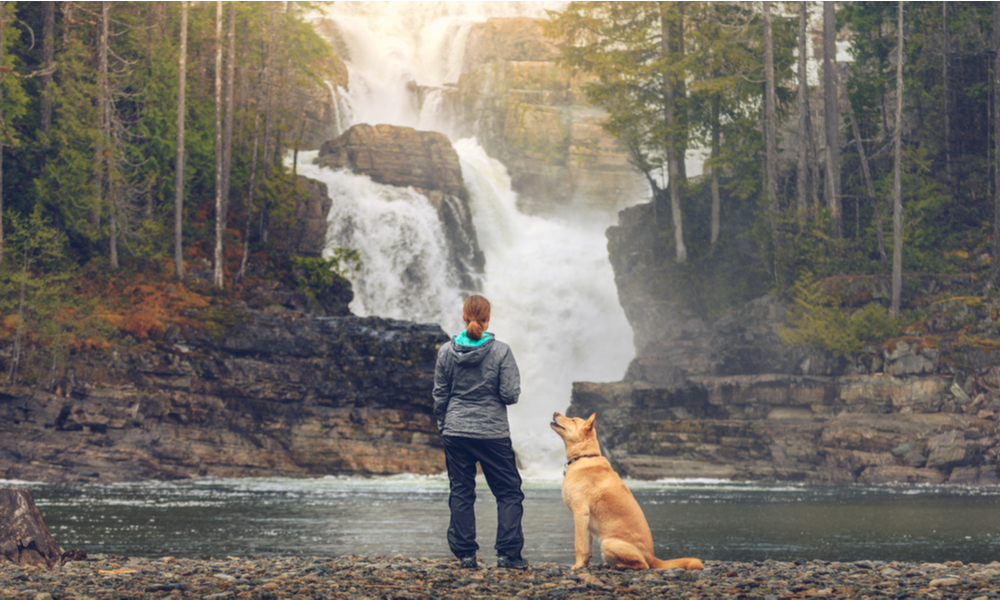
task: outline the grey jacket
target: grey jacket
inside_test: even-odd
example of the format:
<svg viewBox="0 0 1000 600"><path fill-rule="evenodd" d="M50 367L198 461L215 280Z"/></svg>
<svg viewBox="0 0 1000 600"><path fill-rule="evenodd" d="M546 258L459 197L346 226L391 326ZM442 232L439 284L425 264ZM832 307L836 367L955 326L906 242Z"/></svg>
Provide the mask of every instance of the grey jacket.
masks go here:
<svg viewBox="0 0 1000 600"><path fill-rule="evenodd" d="M459 345L452 340L442 346L438 353L433 390L434 412L441 435L488 439L493 439L510 437L506 406L517 403L520 392L520 376L513 354L507 344L492 338L477 347Z"/></svg>

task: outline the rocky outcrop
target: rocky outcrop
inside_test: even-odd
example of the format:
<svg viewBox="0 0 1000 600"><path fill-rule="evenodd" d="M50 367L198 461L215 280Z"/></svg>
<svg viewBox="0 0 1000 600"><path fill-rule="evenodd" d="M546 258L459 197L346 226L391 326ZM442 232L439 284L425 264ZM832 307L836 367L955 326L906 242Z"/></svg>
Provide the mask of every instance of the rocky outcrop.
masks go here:
<svg viewBox="0 0 1000 600"><path fill-rule="evenodd" d="M473 25L467 39L464 57L464 71L468 71L482 64L506 61L522 62L527 61L554 61L558 55L558 49L543 35L540 23L537 19L526 17L495 18Z"/></svg>
<svg viewBox="0 0 1000 600"><path fill-rule="evenodd" d="M270 235L275 246L286 254L307 257L320 257L324 248L329 225L328 218L332 204L326 184L301 176L296 176L296 185L293 189L295 193L293 200L293 212L289 221L275 223L272 227Z"/></svg>
<svg viewBox="0 0 1000 600"><path fill-rule="evenodd" d="M660 251L650 204L621 211L618 226L608 229L609 250L621 302L634 331L637 354L621 383L575 383L569 415L585 417L596 411L603 450L622 473L636 478L707 477L825 482L998 484L1000 443L1000 349L994 330L999 305L980 297L951 296L947 291L971 286L971 276L907 276L903 303L926 302L927 318L902 336L847 356L783 344L778 333L785 324L786 303L772 295L759 298L714 321L690 309L680 277ZM887 297L889 283L881 277L838 277L824 281L829 293L849 308Z"/></svg>
<svg viewBox="0 0 1000 600"><path fill-rule="evenodd" d="M467 197L458 156L447 137L438 132L418 131L412 128L390 125L375 125L359 124L353 126L342 135L323 144L316 163L334 169L347 168L354 172L370 176L375 182L402 187L411 187L425 191L434 191L463 198Z"/></svg>
<svg viewBox="0 0 1000 600"><path fill-rule="evenodd" d="M212 326L201 329L173 326L159 345L136 350L118 349L106 357L93 356L69 363L54 393L36 389L0 388L0 474L1 478L47 481L166 479L202 476L310 476L344 474L436 473L444 470L444 459L432 414L431 388L437 347L447 339L439 327L375 318L311 318L292 312L243 310L215 316Z"/></svg>
<svg viewBox="0 0 1000 600"><path fill-rule="evenodd" d="M587 101L581 87L583 82L555 64L556 51L543 35L539 21L527 18L494 19L473 26L467 39L464 71L458 83L458 104L463 116L462 135L475 135L490 156L499 159L508 169L520 202L533 210L548 210L569 204L616 209L648 196L648 185L629 163L627 155L601 127L605 114Z"/></svg>
<svg viewBox="0 0 1000 600"><path fill-rule="evenodd" d="M485 259L479 245L458 156L447 137L439 133L391 125L377 125L357 124L340 136L323 144L316 162L331 169L349 169L353 172L369 176L373 181L393 186L413 188L426 196L436 208L446 235L450 261L459 277L461 288L471 291L479 291L479 276L485 268Z"/></svg>
<svg viewBox="0 0 1000 600"><path fill-rule="evenodd" d="M705 477L847 483L998 483L1000 395L979 390L969 394L953 391L954 380L946 377L902 377L880 376L810 377L779 375L722 377L695 377L673 388L642 382L574 383L570 415L584 417L596 412L602 449L620 472L636 478ZM1000 378L1000 369L989 376Z"/></svg>

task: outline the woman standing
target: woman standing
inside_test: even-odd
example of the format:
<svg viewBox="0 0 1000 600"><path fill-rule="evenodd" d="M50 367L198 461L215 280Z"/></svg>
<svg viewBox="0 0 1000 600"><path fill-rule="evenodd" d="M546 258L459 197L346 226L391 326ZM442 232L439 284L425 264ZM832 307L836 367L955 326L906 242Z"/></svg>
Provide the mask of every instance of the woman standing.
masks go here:
<svg viewBox="0 0 1000 600"><path fill-rule="evenodd" d="M529 565L520 555L523 545L521 480L511 442L506 407L517 402L520 391L519 371L509 346L486 331L490 322L491 304L481 295L471 295L464 303L462 315L467 329L441 347L437 360L433 393L435 415L443 440L450 485L449 505L451 514L447 537L451 551L458 557L462 568L477 568L476 555L477 550L474 507L476 463L480 464L490 489L497 501L498 521L495 547L498 559L497 567L523 569Z"/></svg>

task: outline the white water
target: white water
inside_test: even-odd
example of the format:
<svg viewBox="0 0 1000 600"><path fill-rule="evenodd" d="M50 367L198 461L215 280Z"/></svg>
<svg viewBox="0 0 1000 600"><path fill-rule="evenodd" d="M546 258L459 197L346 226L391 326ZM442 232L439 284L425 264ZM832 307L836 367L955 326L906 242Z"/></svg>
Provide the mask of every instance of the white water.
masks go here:
<svg viewBox="0 0 1000 600"><path fill-rule="evenodd" d="M606 249L605 229L616 220L614 214L581 209L575 214L541 217L520 212L505 166L488 156L475 139L453 140L462 168L479 242L487 260L481 291L494 305L490 331L512 347L522 375L522 400L510 410L513 439L527 477L552 476L560 472L564 458L561 441L548 427L552 412L567 409L572 381L619 381L634 354L631 329L619 304ZM418 86L454 83L460 74L465 40L472 24L492 16L544 16L544 10L562 3L499 2L336 3L327 16L336 22L350 74L349 90L335 89L340 125L387 123L452 134L451 116L443 113L440 90L425 90L421 104ZM352 276L356 298L350 308L356 314L439 323L452 336L461 329L461 303L467 292L458 288L458 275L448 266L444 231L430 202L415 191L376 184L367 177L315 167L310 153L300 159L300 174L326 182L333 200L327 246L356 248L360 253L362 269Z"/></svg>

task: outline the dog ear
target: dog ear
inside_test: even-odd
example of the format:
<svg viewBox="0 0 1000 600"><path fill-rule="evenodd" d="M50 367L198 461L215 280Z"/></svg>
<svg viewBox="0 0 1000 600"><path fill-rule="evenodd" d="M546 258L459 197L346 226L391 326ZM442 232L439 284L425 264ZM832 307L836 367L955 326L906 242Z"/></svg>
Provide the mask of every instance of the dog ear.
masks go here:
<svg viewBox="0 0 1000 600"><path fill-rule="evenodd" d="M593 429L596 417L596 413L592 413L592 414L584 423L584 427L587 429Z"/></svg>

